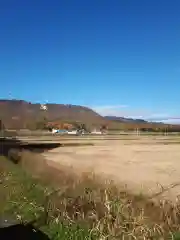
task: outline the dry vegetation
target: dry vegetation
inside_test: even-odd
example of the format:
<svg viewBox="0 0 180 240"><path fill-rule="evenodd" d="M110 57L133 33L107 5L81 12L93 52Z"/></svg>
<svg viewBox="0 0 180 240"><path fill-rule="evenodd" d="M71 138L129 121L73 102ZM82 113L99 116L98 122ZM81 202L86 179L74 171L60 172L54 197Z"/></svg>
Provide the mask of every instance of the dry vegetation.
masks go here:
<svg viewBox="0 0 180 240"><path fill-rule="evenodd" d="M132 138L128 137L122 137L118 139L107 138L103 139L91 138L85 140L85 138L61 141L67 146L65 147L58 147L43 153L42 155L48 160L48 164L53 166L53 163L71 166L79 172L85 171L89 169L99 175L105 175L121 184L126 184L128 189L136 193L142 192L149 195L158 193L162 189L169 189L168 191L164 191L163 197L165 197L172 200L176 198L180 191L180 166L179 162L180 156L179 146L180 142L179 138L161 137L146 137ZM82 143L92 143L94 146L85 146L73 147L73 145L70 146L66 145L74 142L81 144Z"/></svg>
<svg viewBox="0 0 180 240"><path fill-rule="evenodd" d="M43 223L41 228L53 239L178 239L178 233L180 226L180 204L178 200L175 204L165 201L161 201L156 205L145 196L139 195L133 195L127 192L124 188L118 187L112 182L106 181L97 176L92 173L86 173L79 175L72 170L74 169L58 165L56 169L48 166L46 162L37 155L24 152L20 165L13 165L5 159L1 159L0 169L1 175L1 182L0 186L1 196L1 212L13 214L20 219L24 220L31 220L40 216L44 216L43 212L48 213L47 221Z"/></svg>

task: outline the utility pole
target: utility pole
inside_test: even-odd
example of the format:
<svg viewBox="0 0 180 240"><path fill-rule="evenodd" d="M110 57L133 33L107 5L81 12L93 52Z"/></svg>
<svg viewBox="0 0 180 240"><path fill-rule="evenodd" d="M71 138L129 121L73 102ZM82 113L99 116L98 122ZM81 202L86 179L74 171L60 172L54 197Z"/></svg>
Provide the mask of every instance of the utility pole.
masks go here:
<svg viewBox="0 0 180 240"><path fill-rule="evenodd" d="M139 133L139 128L136 128L136 134L138 137Z"/></svg>

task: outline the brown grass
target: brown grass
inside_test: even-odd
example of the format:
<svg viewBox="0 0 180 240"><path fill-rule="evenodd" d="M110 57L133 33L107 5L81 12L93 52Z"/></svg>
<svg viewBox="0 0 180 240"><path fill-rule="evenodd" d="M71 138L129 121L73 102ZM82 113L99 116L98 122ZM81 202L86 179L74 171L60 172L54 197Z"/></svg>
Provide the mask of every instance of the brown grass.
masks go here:
<svg viewBox="0 0 180 240"><path fill-rule="evenodd" d="M48 214L50 219L57 222L65 221L68 225L74 223L88 226L92 233L95 233L98 239L175 239L172 233L180 231L180 203L178 199L174 204L166 200L155 203L147 197L142 195L136 195L129 193L123 186L117 186L111 181L102 178L90 172L86 172L80 175L71 168L57 164L53 167L50 167L46 161L38 155L23 151L20 165L23 169L43 183L53 185L56 189L51 196L48 205Z"/></svg>

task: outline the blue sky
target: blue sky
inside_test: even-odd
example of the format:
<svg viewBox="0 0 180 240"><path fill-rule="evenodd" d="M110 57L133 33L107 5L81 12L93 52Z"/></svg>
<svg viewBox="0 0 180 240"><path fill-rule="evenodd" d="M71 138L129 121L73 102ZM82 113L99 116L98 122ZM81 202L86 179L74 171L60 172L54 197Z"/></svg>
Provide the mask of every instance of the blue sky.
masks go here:
<svg viewBox="0 0 180 240"><path fill-rule="evenodd" d="M34 102L49 102L79 104L92 107L102 114L115 114L121 116L129 116L167 120L180 115L180 0L174 0L86 0L48 0L0 0L0 79L1 83L0 98L10 98L24 99Z"/></svg>

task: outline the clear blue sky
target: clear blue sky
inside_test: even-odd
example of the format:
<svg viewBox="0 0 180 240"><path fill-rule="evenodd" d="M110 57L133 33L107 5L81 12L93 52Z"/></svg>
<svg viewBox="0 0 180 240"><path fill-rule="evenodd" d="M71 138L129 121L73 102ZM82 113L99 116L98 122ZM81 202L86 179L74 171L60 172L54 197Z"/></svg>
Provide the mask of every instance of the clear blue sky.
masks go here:
<svg viewBox="0 0 180 240"><path fill-rule="evenodd" d="M141 110L147 112L151 115L156 114L174 116L180 116L180 0L73 0L0 0L0 80L1 84L0 93L0 98L8 98L10 93L13 98L29 100L35 102L43 102L47 100L50 102L78 104L92 106L105 109L121 105L128 105L126 110L129 114L140 115Z"/></svg>

